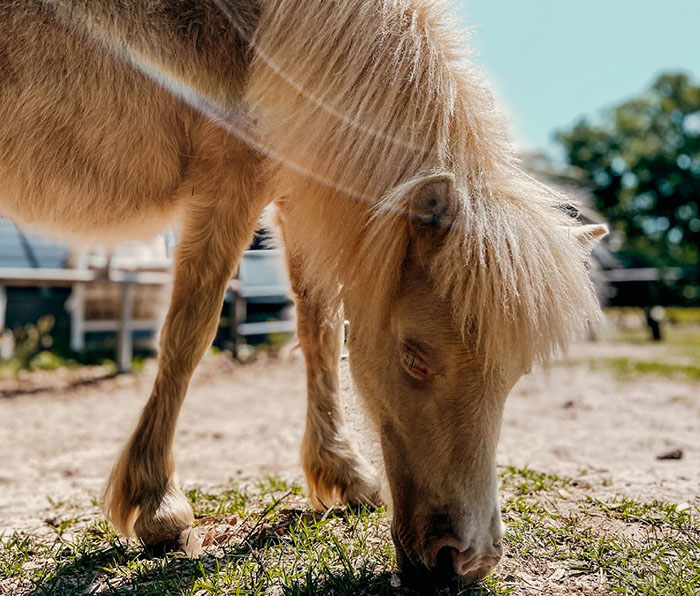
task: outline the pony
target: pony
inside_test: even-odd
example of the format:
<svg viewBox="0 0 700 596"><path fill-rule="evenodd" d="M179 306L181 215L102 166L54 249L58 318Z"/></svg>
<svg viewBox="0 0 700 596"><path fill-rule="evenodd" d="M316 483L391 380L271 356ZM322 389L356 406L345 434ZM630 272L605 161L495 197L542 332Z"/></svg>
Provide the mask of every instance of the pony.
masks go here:
<svg viewBox="0 0 700 596"><path fill-rule="evenodd" d="M104 512L123 534L154 544L186 539L195 520L176 478L172 446L177 417L192 373L212 339L227 284L266 206L275 206L269 219L280 228L298 315L298 340L306 360L309 404L301 456L312 504L322 510L335 504L380 502L380 479L351 440L343 419L338 370L345 317L350 321L348 340L352 377L379 434L393 507L392 534L402 569L435 571L470 579L483 578L501 558L504 529L499 512L495 452L505 398L518 378L559 350L600 315L586 270L587 248L606 232L603 226L582 226L567 214L568 199L528 176L520 167L481 74L468 62L467 41L440 0L148 0L0 0L0 212L15 221L78 241L147 237L171 224L180 228L171 301L161 337L158 375L136 427L113 468L104 493Z"/></svg>

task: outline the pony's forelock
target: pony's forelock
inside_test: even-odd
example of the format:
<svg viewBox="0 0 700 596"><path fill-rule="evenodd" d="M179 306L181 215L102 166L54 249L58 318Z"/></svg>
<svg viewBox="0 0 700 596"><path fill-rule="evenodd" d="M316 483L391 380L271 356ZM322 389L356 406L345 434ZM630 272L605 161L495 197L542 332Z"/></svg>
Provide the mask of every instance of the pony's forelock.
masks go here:
<svg viewBox="0 0 700 596"><path fill-rule="evenodd" d="M477 341L487 363L495 364L516 354L531 361L544 362L553 354L564 350L567 344L585 331L588 325L599 318L600 311L585 264L587 249L578 242L571 231L579 224L568 216L562 207L571 201L527 177L522 176L500 190L504 195L497 197L476 197L459 192L459 208L448 229L431 231L423 221L417 226L410 226L405 193L391 193L377 206L365 229L361 248L345 265L351 273L347 283L362 295L372 296L377 304L367 304L376 317L382 317L399 287L401 270L411 238L411 230L429 234L439 240L430 256L428 282L452 307L456 327L462 332L464 340Z"/></svg>

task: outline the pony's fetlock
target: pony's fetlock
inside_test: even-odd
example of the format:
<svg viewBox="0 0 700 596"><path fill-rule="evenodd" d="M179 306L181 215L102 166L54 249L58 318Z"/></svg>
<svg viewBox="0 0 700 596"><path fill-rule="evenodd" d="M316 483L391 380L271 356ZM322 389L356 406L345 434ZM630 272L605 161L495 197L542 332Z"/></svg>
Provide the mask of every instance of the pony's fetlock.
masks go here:
<svg viewBox="0 0 700 596"><path fill-rule="evenodd" d="M137 496L129 487L134 488L127 480L120 478L113 473L106 488L103 505L104 513L120 533L128 537L136 537L151 546L171 543L175 545L181 540L183 532L187 532L194 520L192 509L184 494L171 482L164 492L155 488L139 491Z"/></svg>

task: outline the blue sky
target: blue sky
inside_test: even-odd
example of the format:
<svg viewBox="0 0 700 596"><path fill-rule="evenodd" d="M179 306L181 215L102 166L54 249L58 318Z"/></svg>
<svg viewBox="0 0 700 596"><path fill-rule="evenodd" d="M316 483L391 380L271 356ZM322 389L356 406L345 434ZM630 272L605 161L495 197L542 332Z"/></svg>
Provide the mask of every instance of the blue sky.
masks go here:
<svg viewBox="0 0 700 596"><path fill-rule="evenodd" d="M473 28L472 46L477 52L476 60L485 70L499 105L509 112L513 138L524 147L544 149L553 156L557 153L552 139L554 129L567 127L583 114L592 114L604 107L642 91L661 70L684 70L700 80L700 0L454 0L464 24Z"/></svg>

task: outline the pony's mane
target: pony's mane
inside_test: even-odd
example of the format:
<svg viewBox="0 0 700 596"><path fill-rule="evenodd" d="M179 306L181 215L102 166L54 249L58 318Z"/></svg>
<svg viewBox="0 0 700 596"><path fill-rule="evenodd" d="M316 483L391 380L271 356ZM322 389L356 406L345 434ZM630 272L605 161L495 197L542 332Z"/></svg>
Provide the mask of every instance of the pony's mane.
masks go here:
<svg viewBox="0 0 700 596"><path fill-rule="evenodd" d="M297 197L288 203L304 241L309 277L327 287L373 287L372 301L389 297L395 289L409 240L405 186L421 175L444 171L455 173L459 198L454 219L435 255L431 268L432 283L441 295L451 301L459 328L477 331L488 361L497 361L517 346L539 361L563 346L600 312L584 265L585 251L571 234L575 222L560 207L570 201L525 174L514 160L503 124L478 71L466 60L466 38L446 16L450 12L444 2L432 0L347 0L343 2L319 2L308 0L266 0L254 43L255 57L247 97L258 115L263 141L292 174L280 177L281 191Z"/></svg>

